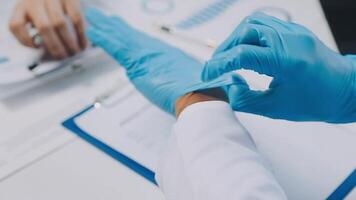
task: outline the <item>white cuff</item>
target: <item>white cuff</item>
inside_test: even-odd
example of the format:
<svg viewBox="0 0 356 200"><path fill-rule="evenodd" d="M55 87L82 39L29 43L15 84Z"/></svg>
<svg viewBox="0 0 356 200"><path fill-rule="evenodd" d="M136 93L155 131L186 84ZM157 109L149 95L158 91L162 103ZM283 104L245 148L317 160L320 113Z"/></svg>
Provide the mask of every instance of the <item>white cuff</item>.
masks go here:
<svg viewBox="0 0 356 200"><path fill-rule="evenodd" d="M285 199L284 193L273 176L264 160L259 154L249 134L239 123L229 105L224 102L213 101L194 104L185 109L181 114L173 129L173 133L170 142L158 168L156 179L166 196L167 200L179 200L183 199L198 200L202 199L207 200L213 200L222 199L226 200L239 199Z"/></svg>

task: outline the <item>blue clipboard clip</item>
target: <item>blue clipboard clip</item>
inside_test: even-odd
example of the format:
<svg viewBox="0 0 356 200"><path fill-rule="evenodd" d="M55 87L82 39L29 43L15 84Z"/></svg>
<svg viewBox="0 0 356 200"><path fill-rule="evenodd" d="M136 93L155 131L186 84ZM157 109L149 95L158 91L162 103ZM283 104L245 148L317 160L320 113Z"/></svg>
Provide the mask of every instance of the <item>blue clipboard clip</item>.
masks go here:
<svg viewBox="0 0 356 200"><path fill-rule="evenodd" d="M127 167L143 177L152 183L156 185L157 185L156 181L155 180L155 173L142 165L123 154L116 150L92 136L88 133L83 130L76 124L75 119L81 116L95 107L94 105L91 105L72 117L66 120L62 123L63 126L81 138L93 145L107 154Z"/></svg>

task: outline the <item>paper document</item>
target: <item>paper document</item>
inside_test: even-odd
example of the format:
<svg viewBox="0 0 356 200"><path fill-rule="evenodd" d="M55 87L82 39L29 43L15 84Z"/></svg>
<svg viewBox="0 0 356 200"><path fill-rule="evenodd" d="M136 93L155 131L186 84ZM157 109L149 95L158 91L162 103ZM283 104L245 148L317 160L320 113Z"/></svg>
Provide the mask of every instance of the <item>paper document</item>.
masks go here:
<svg viewBox="0 0 356 200"><path fill-rule="evenodd" d="M150 103L130 84L126 86L109 99L102 102L99 107L97 103L95 108L76 120L77 125L89 134L93 136L114 149L124 154L154 172L157 170L157 162L164 146L170 135L172 125L176 120L171 116Z"/></svg>
<svg viewBox="0 0 356 200"><path fill-rule="evenodd" d="M57 78L56 74L60 74L64 71L71 72L71 66L76 65L80 65L80 61L83 57L87 58L98 54L97 50L93 48L90 48L76 55L63 60L57 60L45 53L45 48L41 48L37 49L25 47L12 35L8 29L8 19L1 23L0 21L0 99L12 95L17 94L35 87L43 85L49 80ZM87 0L83 2L83 10L87 7L99 7L97 8L108 10L110 7L106 1L96 0ZM8 1L6 2L0 1L0 11L4 9L5 18L10 18L13 9L17 1ZM68 29L75 35L72 23L68 20ZM36 66L34 70L29 70L32 66ZM35 27L31 31L36 32Z"/></svg>

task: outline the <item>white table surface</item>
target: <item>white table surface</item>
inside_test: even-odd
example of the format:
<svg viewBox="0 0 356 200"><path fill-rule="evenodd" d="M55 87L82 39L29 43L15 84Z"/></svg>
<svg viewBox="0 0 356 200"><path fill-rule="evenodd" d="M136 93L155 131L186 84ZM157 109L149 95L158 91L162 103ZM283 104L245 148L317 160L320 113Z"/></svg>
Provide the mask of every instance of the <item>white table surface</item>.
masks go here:
<svg viewBox="0 0 356 200"><path fill-rule="evenodd" d="M159 200L164 199L162 194L158 188L133 172L84 141L75 138L71 143L42 160L33 164L10 178L0 183L0 199L5 200L62 200L66 199L71 200L78 200L80 199L91 200Z"/></svg>

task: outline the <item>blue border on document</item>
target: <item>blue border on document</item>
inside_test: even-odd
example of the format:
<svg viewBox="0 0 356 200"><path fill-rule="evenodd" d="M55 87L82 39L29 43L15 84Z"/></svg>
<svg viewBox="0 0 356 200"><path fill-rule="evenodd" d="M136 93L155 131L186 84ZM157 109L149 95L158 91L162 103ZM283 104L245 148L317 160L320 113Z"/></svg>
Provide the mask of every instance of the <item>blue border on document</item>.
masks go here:
<svg viewBox="0 0 356 200"><path fill-rule="evenodd" d="M356 184L356 169L354 169L354 170L346 179L327 199L328 200L340 200L345 199L350 192L355 188Z"/></svg>
<svg viewBox="0 0 356 200"><path fill-rule="evenodd" d="M94 108L94 105L91 105L72 117L71 117L63 122L62 125L69 130L80 137L104 152L127 167L140 175L152 183L156 185L157 185L156 181L155 180L155 173L123 154L107 145L89 134L83 130L76 124L75 119L86 113Z"/></svg>

